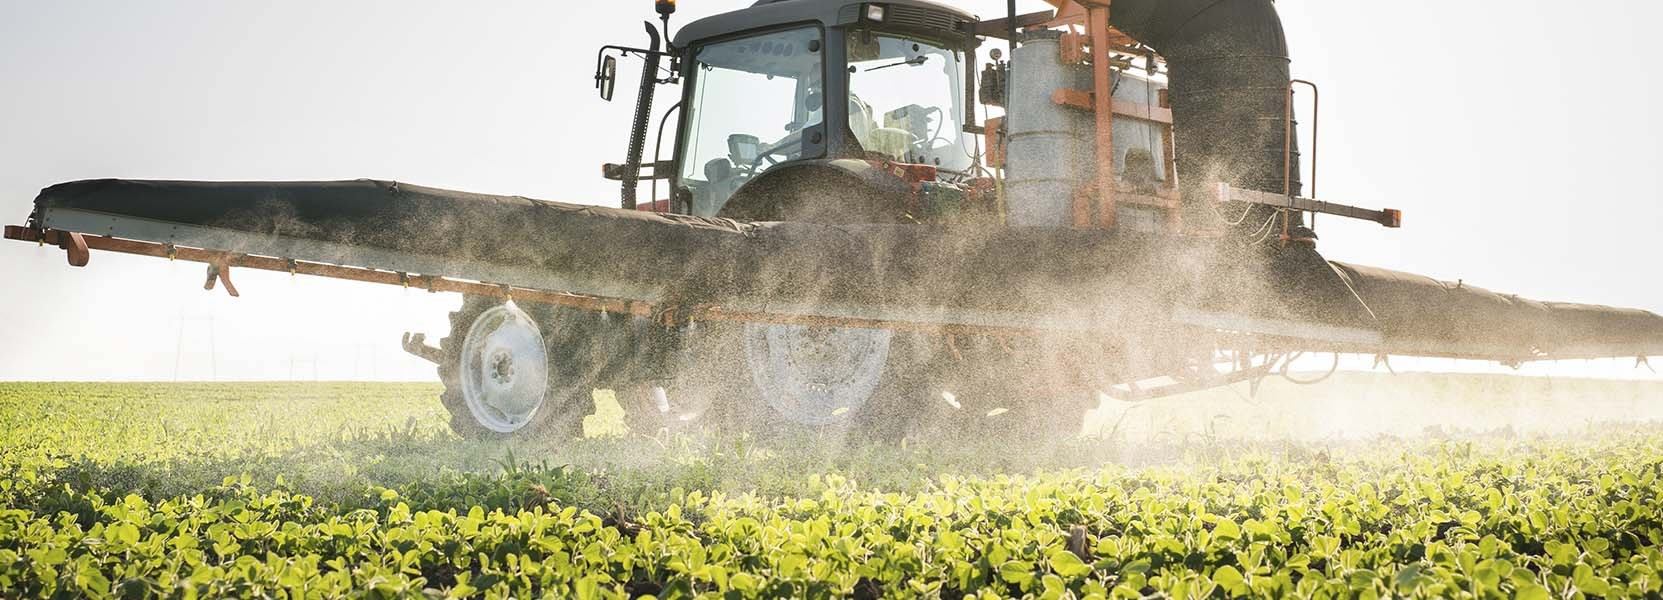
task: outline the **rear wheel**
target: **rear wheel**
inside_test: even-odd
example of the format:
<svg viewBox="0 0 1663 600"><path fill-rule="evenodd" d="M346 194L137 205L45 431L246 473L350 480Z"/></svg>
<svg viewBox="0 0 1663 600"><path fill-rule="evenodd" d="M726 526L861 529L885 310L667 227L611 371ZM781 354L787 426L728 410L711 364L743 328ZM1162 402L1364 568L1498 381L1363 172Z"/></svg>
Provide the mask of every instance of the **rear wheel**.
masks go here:
<svg viewBox="0 0 1663 600"><path fill-rule="evenodd" d="M491 298L467 296L460 310L451 313L451 333L440 342L441 360L437 369L445 388L440 399L451 416L451 429L464 437L482 439L521 436L567 437L581 434L581 420L589 411L597 370L587 347L593 337L584 314L541 305L522 307Z"/></svg>
<svg viewBox="0 0 1663 600"><path fill-rule="evenodd" d="M903 423L910 371L905 357L912 345L909 337L886 330L763 324L705 324L691 341L690 364L684 368L684 394L703 398L709 404L701 420L709 426L735 433L748 433L770 438L795 434L840 434L852 440L891 439L907 431Z"/></svg>
<svg viewBox="0 0 1663 600"><path fill-rule="evenodd" d="M744 335L744 351L751 382L759 396L774 415L792 424L809 427L822 427L844 424L866 409L884 379L893 332L886 330L754 324L746 324Z"/></svg>

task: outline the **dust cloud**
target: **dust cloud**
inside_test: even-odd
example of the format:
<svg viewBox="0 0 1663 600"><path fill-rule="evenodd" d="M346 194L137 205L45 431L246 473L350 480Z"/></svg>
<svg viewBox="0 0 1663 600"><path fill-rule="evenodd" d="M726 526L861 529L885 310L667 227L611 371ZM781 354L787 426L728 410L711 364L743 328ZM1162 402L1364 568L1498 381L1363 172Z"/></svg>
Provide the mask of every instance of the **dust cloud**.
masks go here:
<svg viewBox="0 0 1663 600"><path fill-rule="evenodd" d="M1318 441L1367 439L1383 436L1410 438L1507 433L1521 435L1562 435L1616 423L1637 424L1663 422L1663 382L1568 378L1472 373L1375 373L1342 371L1320 384L1302 386L1274 376L1265 379L1255 394L1248 383L1159 400L1130 403L1107 399L1087 417L1084 435L1131 442L1158 440L1217 439Z"/></svg>

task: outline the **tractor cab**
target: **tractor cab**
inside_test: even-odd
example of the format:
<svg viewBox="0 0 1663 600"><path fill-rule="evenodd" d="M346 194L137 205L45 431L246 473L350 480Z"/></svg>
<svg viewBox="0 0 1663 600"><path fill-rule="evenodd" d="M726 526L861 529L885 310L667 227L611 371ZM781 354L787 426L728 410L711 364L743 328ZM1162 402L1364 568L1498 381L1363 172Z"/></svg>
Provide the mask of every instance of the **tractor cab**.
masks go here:
<svg viewBox="0 0 1663 600"><path fill-rule="evenodd" d="M1010 226L1092 228L1213 238L1229 235L1306 245L1316 242L1302 215L1324 213L1398 226L1399 214L1304 198L1294 93L1281 40L1242 39L1241 66L1226 68L1204 61L1220 40L1178 39L1160 29L1190 18L1165 14L1182 7L1154 1L1159 11L1135 3L1115 13L1109 0L1047 0L1056 10L1000 18L985 20L934 0L763 0L750 7L689 23L661 50L660 31L668 31L674 0L655 0L665 25L647 25L652 44L646 49L603 47L596 78L603 96L610 99L617 67L608 50L645 57L627 165L607 165L606 176L623 181L623 207L636 209L636 183L645 178L654 188L650 210L752 221L944 224L987 221ZM1140 35L1179 53L1193 77L1188 85L1171 86L1167 58ZM978 71L974 53L984 38L1006 40L1011 54ZM666 83L680 84L680 102L661 113L652 112L654 90ZM649 126L662 114L652 161L644 160ZM1003 115L978 122L975 103L998 107ZM1174 127L1176 114L1195 115L1187 128ZM1267 8L1256 4L1238 8L1258 15ZM663 147L666 129L673 130L674 146Z"/></svg>
<svg viewBox="0 0 1663 600"><path fill-rule="evenodd" d="M974 17L956 9L923 0L901 0L879 3L844 0L765 0L749 8L692 22L680 30L663 55L671 60L681 95L673 156L654 157L648 177L670 180L671 211L702 216L744 216L729 201L754 182L779 198L778 185L761 183L803 167L841 170L854 179L873 179L893 170L862 168L858 165L903 165L914 189L925 180L967 180L978 168L976 138L966 132L975 50ZM622 176L642 172L624 165Z"/></svg>
<svg viewBox="0 0 1663 600"><path fill-rule="evenodd" d="M935 166L946 172L968 172L973 166L972 142L964 132L966 56L977 40L958 28L975 20L969 15L928 3L874 3L789 0L761 4L748 10L696 22L683 29L675 46L684 48L686 84L675 174L676 190L691 199L690 212L702 216L717 216L738 189L773 169L799 161L842 158L869 159Z"/></svg>

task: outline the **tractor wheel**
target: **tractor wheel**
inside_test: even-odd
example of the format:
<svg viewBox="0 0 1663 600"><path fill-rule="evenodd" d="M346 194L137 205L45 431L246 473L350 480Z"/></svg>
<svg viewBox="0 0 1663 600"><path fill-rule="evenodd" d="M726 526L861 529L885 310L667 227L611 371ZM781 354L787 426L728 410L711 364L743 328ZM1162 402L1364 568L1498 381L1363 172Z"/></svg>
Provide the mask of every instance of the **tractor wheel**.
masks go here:
<svg viewBox="0 0 1663 600"><path fill-rule="evenodd" d="M488 439L531 435L560 438L581 434L582 419L592 409L591 395L599 371L589 347L596 335L595 316L580 312L541 305L522 307L493 298L468 296L460 309L450 315L451 333L440 342L441 359L437 370L444 385L441 401L451 415L451 429L465 438Z"/></svg>
<svg viewBox="0 0 1663 600"><path fill-rule="evenodd" d="M692 363L683 369L690 376L682 378L690 395L704 397L710 404L702 421L718 429L770 438L793 434L841 435L852 441L895 440L909 431L908 412L904 406L914 378L908 366L914 343L910 337L885 330L828 328L787 325L750 324L734 326L707 326L693 342Z"/></svg>
<svg viewBox="0 0 1663 600"><path fill-rule="evenodd" d="M744 353L751 382L757 395L773 415L789 423L815 428L844 424L866 408L882 384L894 333L884 330L756 324L746 324L744 332Z"/></svg>

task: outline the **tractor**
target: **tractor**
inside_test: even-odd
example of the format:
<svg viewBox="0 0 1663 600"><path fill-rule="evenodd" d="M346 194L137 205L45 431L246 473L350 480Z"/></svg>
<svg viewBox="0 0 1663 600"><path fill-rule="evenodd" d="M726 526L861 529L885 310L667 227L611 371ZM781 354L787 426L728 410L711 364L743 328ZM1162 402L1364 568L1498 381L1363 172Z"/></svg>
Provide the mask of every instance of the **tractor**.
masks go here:
<svg viewBox="0 0 1663 600"><path fill-rule="evenodd" d="M1328 260L1317 252L1317 215L1402 227L1403 214L1317 199L1314 101L1307 170L1295 96L1317 86L1291 77L1288 48L1273 0L1052 0L1053 10L983 19L934 0L768 0L671 29L674 0L657 0L644 45L600 48L593 82L603 100L615 99L622 58L642 61L626 158L600 170L622 188L616 209L455 192L391 182L203 182L88 180L44 189L26 225L6 227L6 238L59 246L78 267L96 250L206 262L205 288L232 287L232 269L252 268L421 288L464 296L442 341L407 333L404 349L436 363L454 430L470 437L576 434L596 389L612 389L638 432L697 427L755 433L803 431L886 441L936 434L1030 441L1066 439L1102 399L1145 400L1282 375L1296 358L1313 354L1410 355L1522 362L1663 354L1663 317L1640 310L1530 300L1456 282Z"/></svg>

